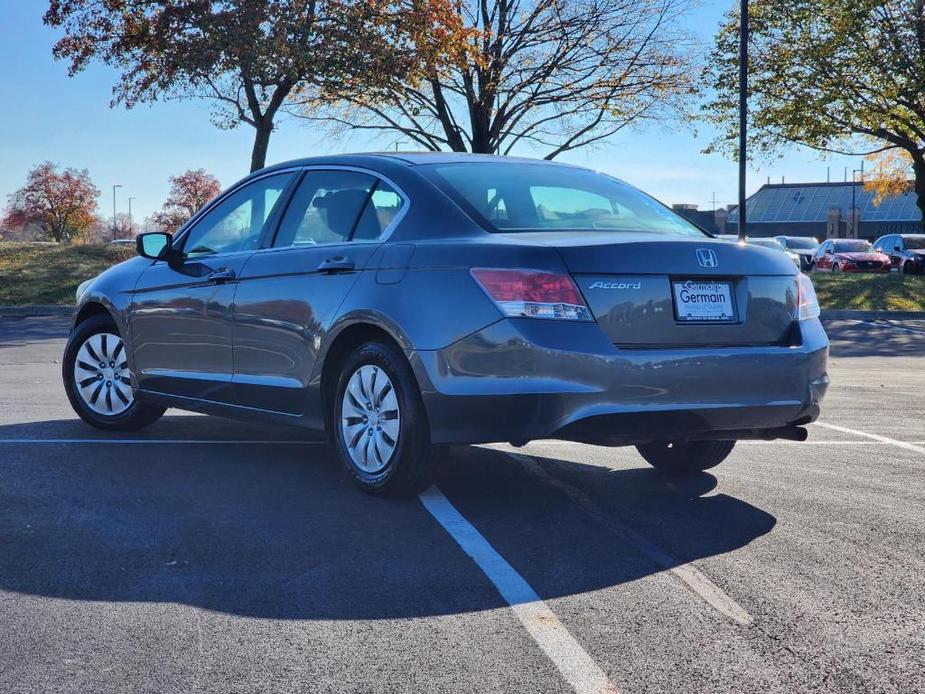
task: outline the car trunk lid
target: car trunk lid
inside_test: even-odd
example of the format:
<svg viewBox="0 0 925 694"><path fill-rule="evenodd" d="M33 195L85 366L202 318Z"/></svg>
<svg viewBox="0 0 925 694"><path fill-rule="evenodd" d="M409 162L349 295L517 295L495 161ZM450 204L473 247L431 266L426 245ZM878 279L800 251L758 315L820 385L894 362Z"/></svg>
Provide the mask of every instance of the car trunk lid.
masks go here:
<svg viewBox="0 0 925 694"><path fill-rule="evenodd" d="M676 238L646 234L579 232L568 234L537 234L534 240L557 248L600 326L616 345L623 347L728 346L792 344L794 334L793 325L797 294L793 263L784 253L710 238Z"/></svg>

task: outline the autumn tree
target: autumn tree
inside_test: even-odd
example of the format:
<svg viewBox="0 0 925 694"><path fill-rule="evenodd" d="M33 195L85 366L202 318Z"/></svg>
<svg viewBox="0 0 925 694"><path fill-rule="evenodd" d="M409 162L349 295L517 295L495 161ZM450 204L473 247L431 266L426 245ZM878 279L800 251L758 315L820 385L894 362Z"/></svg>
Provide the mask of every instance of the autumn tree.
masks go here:
<svg viewBox="0 0 925 694"><path fill-rule="evenodd" d="M338 56L326 38L350 3L345 0L215 0L211 2L181 0L50 0L44 23L64 30L64 36L54 45L54 57L68 60L72 77L96 59L121 71L120 79L113 90L113 106L120 104L130 108L137 104L164 98L202 97L214 103L213 122L221 128L233 128L242 123L255 129L250 171L263 168L276 119L295 88L311 76L331 71Z"/></svg>
<svg viewBox="0 0 925 694"><path fill-rule="evenodd" d="M925 220L925 3L919 0L752 0L750 12L751 38L749 47L750 101L749 129L751 150L760 156L773 156L783 145L798 144L826 153L863 154L876 160L871 186L883 195L907 190L909 173L915 178L912 185ZM706 117L721 129L710 149L734 153L738 129L736 117L739 27L738 12L730 12L716 37L705 75L713 92L703 108Z"/></svg>
<svg viewBox="0 0 925 694"><path fill-rule="evenodd" d="M200 168L196 170L190 170L169 179L171 187L168 197L161 211L154 213L151 218L151 222L157 227L170 232L174 232L188 220L201 208L221 192L221 186L217 178Z"/></svg>
<svg viewBox="0 0 925 694"><path fill-rule="evenodd" d="M378 79L358 90L353 81L327 82L323 93L330 105L320 110L313 100L306 118L334 123L345 129L395 134L425 149L507 154L520 145L541 150L549 160L566 151L600 142L629 125L674 115L691 88L692 56L679 22L690 0L454 0L430 4L423 13L421 2L410 2L403 12L409 19L387 32L369 32L361 44L368 57L364 72L376 74L378 64L396 66L402 56L413 55L412 70L378 70Z"/></svg>
<svg viewBox="0 0 925 694"><path fill-rule="evenodd" d="M8 196L8 204L3 214L2 225L14 229L36 224L50 238L60 243L69 243L84 232L93 224L100 191L93 185L86 170L66 169L59 172L57 164L46 162L37 166L29 172L26 185Z"/></svg>

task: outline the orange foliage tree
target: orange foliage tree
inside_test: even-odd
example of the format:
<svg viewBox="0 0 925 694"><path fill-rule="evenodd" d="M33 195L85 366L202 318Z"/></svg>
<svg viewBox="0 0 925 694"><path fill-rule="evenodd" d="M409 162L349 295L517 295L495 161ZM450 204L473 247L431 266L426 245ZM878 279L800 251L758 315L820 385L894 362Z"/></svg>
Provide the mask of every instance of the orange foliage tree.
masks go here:
<svg viewBox="0 0 925 694"><path fill-rule="evenodd" d="M33 225L37 226L50 238L60 243L69 243L75 238L85 233L94 223L97 204L100 192L91 181L87 171L68 168L59 172L57 164L46 162L37 166L30 171L25 185L10 195L2 220L2 225L12 229Z"/></svg>
<svg viewBox="0 0 925 694"><path fill-rule="evenodd" d="M297 87L304 93L306 84L341 70L353 36L349 26L358 12L372 20L379 12L366 12L367 0L215 0L210 2L177 0L50 0L44 23L62 29L65 35L54 45L54 57L68 60L72 77L96 59L122 72L113 92L113 105L122 104L129 109L137 103L166 98L206 98L214 104L213 121L218 127L233 128L242 123L255 129L250 171L264 167L274 125Z"/></svg>
<svg viewBox="0 0 925 694"><path fill-rule="evenodd" d="M185 223L189 219L202 207L221 192L219 180L201 168L196 170L189 170L179 175L170 178L171 189L162 209L154 214L151 219L154 224L163 229L172 233Z"/></svg>

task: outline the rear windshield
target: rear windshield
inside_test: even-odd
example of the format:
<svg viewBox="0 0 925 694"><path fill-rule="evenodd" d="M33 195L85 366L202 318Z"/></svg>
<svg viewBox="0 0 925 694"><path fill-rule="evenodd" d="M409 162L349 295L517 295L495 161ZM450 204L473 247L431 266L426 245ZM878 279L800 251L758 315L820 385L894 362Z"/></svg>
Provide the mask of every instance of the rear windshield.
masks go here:
<svg viewBox="0 0 925 694"><path fill-rule="evenodd" d="M835 250L837 252L873 252L873 247L869 242L861 240L839 240L834 242Z"/></svg>
<svg viewBox="0 0 925 694"><path fill-rule="evenodd" d="M784 242L788 249L809 250L814 250L819 246L819 242L812 238L787 238Z"/></svg>
<svg viewBox="0 0 925 694"><path fill-rule="evenodd" d="M538 164L470 162L421 166L422 170L481 225L492 231L512 232L523 231L630 231L682 236L706 236L699 228L652 198L624 183L605 175L578 168Z"/></svg>

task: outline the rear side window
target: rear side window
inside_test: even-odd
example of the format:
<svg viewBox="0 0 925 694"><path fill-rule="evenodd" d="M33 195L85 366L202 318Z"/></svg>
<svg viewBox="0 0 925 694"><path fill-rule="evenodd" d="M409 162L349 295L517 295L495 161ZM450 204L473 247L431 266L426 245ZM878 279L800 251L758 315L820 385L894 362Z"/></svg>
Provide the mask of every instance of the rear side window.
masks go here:
<svg viewBox="0 0 925 694"><path fill-rule="evenodd" d="M367 206L364 210L353 236L353 240L371 240L379 238L383 232L394 221L404 204L402 197L390 186L386 182L379 180L369 199Z"/></svg>
<svg viewBox="0 0 925 694"><path fill-rule="evenodd" d="M274 243L275 247L301 246L378 239L403 206L403 199L388 184L372 175L350 171L333 170L329 171L308 171L294 194L281 223Z"/></svg>
<svg viewBox="0 0 925 694"><path fill-rule="evenodd" d="M277 247L313 245L348 241L357 224L377 181L373 176L357 172L338 171L310 171L306 173L290 202L282 221L274 243Z"/></svg>
<svg viewBox="0 0 925 694"><path fill-rule="evenodd" d="M622 182L605 175L575 167L525 163L468 162L464 163L426 165L419 168L487 230L503 232L549 230L576 231L622 231L645 232L681 236L702 237L706 234L693 224L647 195Z"/></svg>

